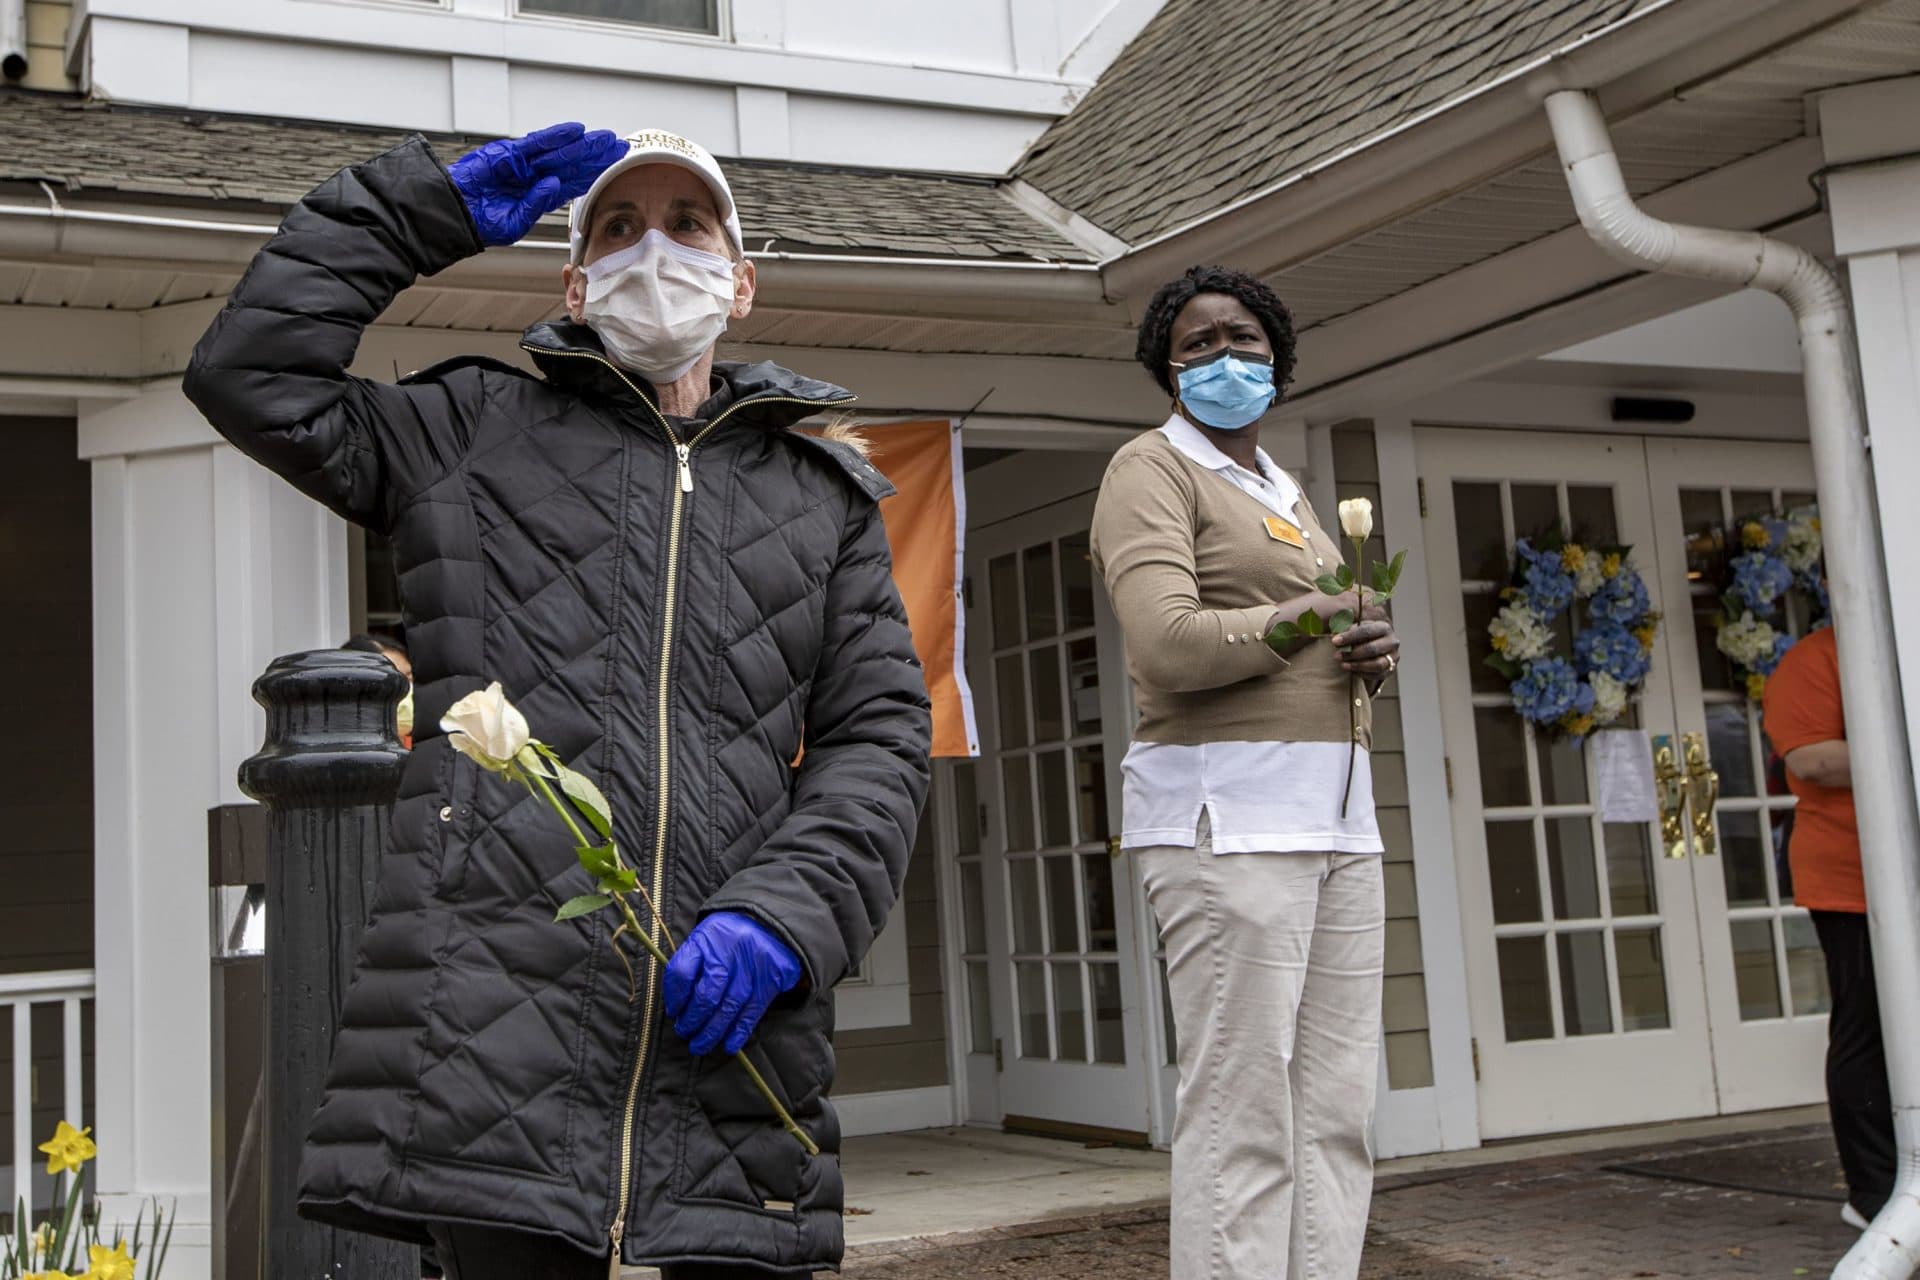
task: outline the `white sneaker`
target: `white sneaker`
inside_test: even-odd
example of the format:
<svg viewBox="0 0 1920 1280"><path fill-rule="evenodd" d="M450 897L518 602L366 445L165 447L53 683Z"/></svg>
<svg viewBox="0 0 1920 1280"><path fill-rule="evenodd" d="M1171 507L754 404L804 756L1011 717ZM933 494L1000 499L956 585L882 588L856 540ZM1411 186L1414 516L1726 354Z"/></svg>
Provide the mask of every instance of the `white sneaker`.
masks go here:
<svg viewBox="0 0 1920 1280"><path fill-rule="evenodd" d="M1842 1221L1857 1230L1864 1231L1869 1227L1869 1221L1854 1206L1849 1203L1844 1205L1841 1214Z"/></svg>

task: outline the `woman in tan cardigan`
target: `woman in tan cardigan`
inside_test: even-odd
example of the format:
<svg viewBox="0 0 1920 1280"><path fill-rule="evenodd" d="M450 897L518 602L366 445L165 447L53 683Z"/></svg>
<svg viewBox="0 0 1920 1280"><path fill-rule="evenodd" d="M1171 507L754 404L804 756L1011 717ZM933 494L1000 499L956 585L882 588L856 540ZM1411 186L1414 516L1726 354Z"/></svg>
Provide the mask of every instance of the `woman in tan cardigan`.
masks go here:
<svg viewBox="0 0 1920 1280"><path fill-rule="evenodd" d="M1291 318L1272 290L1244 273L1198 266L1156 292L1140 328L1137 356L1174 404L1166 423L1121 447L1107 470L1094 517L1092 548L1124 632L1140 718L1126 759L1122 846L1135 850L1166 949L1181 1076L1173 1144L1172 1276L1182 1280L1345 1280L1357 1275L1372 1180L1370 1132L1378 1064L1385 908L1369 766L1370 695L1395 667L1398 642L1379 608L1338 638L1269 645L1275 626L1314 610L1324 619L1361 602L1319 593L1314 580L1339 566L1339 540L1322 527L1297 483L1257 446L1257 423L1287 384L1295 353Z"/></svg>

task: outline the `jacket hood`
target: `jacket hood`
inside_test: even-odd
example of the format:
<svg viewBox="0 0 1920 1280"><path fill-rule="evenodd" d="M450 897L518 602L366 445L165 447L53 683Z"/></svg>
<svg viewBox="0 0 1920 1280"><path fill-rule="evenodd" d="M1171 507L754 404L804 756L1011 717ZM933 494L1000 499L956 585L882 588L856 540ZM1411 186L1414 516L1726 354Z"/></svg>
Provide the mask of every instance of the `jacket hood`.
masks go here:
<svg viewBox="0 0 1920 1280"><path fill-rule="evenodd" d="M769 361L751 363L714 361L711 394L695 415L706 421L747 400L767 402L740 413L741 418L769 427L787 427L821 410L850 404L856 397L841 386L803 376ZM637 388L651 404L658 404L652 385L634 371L616 369L597 334L589 326L564 319L537 323L523 332L522 345L549 381L568 390L615 400L630 400Z"/></svg>

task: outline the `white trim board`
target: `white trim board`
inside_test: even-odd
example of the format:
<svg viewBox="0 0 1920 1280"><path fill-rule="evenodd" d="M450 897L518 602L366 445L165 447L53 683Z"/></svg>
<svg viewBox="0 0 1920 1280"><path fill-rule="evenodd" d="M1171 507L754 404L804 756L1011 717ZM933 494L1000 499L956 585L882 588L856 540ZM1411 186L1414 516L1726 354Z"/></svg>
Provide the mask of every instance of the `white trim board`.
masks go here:
<svg viewBox="0 0 1920 1280"><path fill-rule="evenodd" d="M849 1137L947 1127L955 1123L953 1091L948 1085L873 1092L831 1097L839 1118L842 1137Z"/></svg>

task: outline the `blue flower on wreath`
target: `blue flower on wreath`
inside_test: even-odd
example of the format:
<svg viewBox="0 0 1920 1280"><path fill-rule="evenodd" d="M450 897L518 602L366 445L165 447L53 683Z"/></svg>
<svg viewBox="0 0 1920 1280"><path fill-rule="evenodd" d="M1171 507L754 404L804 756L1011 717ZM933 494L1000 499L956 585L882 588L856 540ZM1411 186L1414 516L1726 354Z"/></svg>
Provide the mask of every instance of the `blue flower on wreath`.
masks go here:
<svg viewBox="0 0 1920 1280"><path fill-rule="evenodd" d="M1580 671L1587 674L1604 672L1623 685L1631 687L1643 681L1651 669L1651 660L1637 637L1622 623L1608 620L1587 628L1574 640L1574 655Z"/></svg>
<svg viewBox="0 0 1920 1280"><path fill-rule="evenodd" d="M1636 622L1651 610L1651 604L1645 583L1638 573L1622 572L1602 584L1589 601L1589 612L1596 624L1614 623L1629 624Z"/></svg>
<svg viewBox="0 0 1920 1280"><path fill-rule="evenodd" d="M1732 584L1729 590L1743 609L1750 611L1758 618L1770 617L1774 614L1777 602L1793 585L1793 572L1782 557L1760 551L1750 551L1735 557L1732 562Z"/></svg>
<svg viewBox="0 0 1920 1280"><path fill-rule="evenodd" d="M1528 540L1523 538L1516 541L1516 552L1526 565L1523 579L1525 596L1531 611L1545 618L1555 617L1573 601L1576 587L1574 576L1564 568L1561 556L1554 552L1542 552L1533 548Z"/></svg>
<svg viewBox="0 0 1920 1280"><path fill-rule="evenodd" d="M1578 675L1573 666L1563 658L1551 657L1530 663L1511 687L1512 702L1516 710L1529 721L1543 725L1555 723L1570 712L1583 715L1593 711L1594 693L1590 685Z"/></svg>
<svg viewBox="0 0 1920 1280"><path fill-rule="evenodd" d="M1771 676L1795 641L1793 637L1787 634L1782 633L1775 636L1771 651L1754 664L1752 670L1763 676Z"/></svg>
<svg viewBox="0 0 1920 1280"><path fill-rule="evenodd" d="M1816 567L1815 571L1803 574L1801 578L1801 586L1812 598L1816 605L1814 630L1829 624L1831 610L1831 604L1826 578Z"/></svg>

